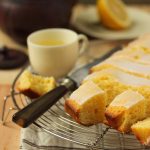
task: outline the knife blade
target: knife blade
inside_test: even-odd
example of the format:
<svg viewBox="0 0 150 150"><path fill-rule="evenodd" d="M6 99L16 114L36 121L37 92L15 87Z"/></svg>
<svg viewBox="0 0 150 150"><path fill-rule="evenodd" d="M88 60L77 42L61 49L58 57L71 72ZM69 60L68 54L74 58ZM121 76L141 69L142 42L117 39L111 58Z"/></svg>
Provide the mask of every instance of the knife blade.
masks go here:
<svg viewBox="0 0 150 150"><path fill-rule="evenodd" d="M59 86L42 96L36 99L30 104L25 107L24 108L13 115L12 120L15 123L24 128L29 126L30 124L34 123L36 119L37 119L43 114L51 107L61 98L68 92L70 91L74 91L80 84L83 79L87 76L91 67L103 61L114 53L122 48L122 46L117 46L111 50L106 54L90 63L78 69L67 76L68 77L63 78Z"/></svg>

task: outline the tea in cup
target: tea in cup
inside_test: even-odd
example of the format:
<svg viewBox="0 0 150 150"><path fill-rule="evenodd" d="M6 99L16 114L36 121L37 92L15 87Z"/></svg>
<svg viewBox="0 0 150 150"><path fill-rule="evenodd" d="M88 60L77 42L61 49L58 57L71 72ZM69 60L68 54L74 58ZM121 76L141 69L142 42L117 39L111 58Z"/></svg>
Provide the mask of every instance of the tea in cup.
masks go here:
<svg viewBox="0 0 150 150"><path fill-rule="evenodd" d="M78 34L72 30L60 28L54 28L50 29L45 29L37 31L33 33L28 36L27 41L30 62L32 67L35 72L41 75L48 76L54 76L55 78L59 78L64 76L68 74L74 66L77 60L79 55L80 55L87 49L88 41L87 37L86 36L82 34Z"/></svg>

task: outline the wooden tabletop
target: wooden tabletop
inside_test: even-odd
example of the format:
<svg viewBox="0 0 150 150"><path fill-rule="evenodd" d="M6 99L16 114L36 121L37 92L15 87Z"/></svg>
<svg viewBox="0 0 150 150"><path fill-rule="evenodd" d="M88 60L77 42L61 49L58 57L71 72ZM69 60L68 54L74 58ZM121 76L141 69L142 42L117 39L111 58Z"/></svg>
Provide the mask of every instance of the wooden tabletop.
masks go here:
<svg viewBox="0 0 150 150"><path fill-rule="evenodd" d="M9 121L11 120L11 115L10 114L9 117L7 121L6 125L4 125L0 124L0 150L18 150L19 148L20 130L20 128L16 126L16 125ZM2 110L4 102L3 97L4 99L4 96L8 95L10 90L10 85L14 79L17 74L19 70L20 69L13 69L15 70L10 70L6 71L0 70L0 117L2 117ZM22 49L22 47L17 44L13 41L1 31L0 32L0 42L6 45L11 47L16 48ZM9 99L6 107L6 111L5 112L7 113L9 108L13 106L13 105L10 99Z"/></svg>
<svg viewBox="0 0 150 150"><path fill-rule="evenodd" d="M12 114L16 111L11 111L11 112L7 120L6 121L5 125L1 124L0 125L0 150L17 150L19 149L20 133L20 128L16 125L11 122L11 118ZM0 70L0 113L1 116L2 112L2 108L4 101L3 97L9 94L10 86L12 82L16 76L20 69L15 69L13 70ZM86 53L87 57L83 56L82 57L79 62L79 63L83 63L82 64L86 62L88 57L92 57L94 58L99 56L115 45L119 44L118 43L114 41L115 42L109 41L111 42L102 41L98 40L100 41L93 41L90 43L90 47L88 52ZM26 48L21 46L16 43L2 32L1 30L0 33L0 42L10 47L19 49L20 50L27 52ZM88 7L88 6L83 5L79 5L75 8L74 13L74 14L78 13ZM7 103L5 114L7 114L7 113L9 109L10 108L14 107L12 102L10 98L9 99ZM146 11L150 12L150 6L141 5L139 6L137 5L132 7L137 7ZM103 48L103 52L102 50Z"/></svg>

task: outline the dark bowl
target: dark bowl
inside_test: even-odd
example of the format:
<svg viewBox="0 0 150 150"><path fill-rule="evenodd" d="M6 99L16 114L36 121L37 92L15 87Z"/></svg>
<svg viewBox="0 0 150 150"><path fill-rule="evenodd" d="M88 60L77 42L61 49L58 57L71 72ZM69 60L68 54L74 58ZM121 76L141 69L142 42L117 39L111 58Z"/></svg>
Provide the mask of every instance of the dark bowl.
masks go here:
<svg viewBox="0 0 150 150"><path fill-rule="evenodd" d="M63 27L67 28L68 27L72 12L73 7L77 2L77 0L0 0L0 28L11 37L16 41L22 44L26 44L26 39L29 34L34 31L37 30L45 28L50 28Z"/></svg>

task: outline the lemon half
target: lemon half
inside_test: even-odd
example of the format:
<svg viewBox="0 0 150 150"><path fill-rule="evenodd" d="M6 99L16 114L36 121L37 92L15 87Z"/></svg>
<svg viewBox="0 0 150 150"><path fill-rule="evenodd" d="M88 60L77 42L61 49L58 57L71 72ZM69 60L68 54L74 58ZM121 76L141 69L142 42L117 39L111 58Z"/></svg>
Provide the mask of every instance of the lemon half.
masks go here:
<svg viewBox="0 0 150 150"><path fill-rule="evenodd" d="M98 14L100 18L103 25L109 28L118 30L120 29L124 29L130 26L131 24L131 20L127 12L126 5L120 0L97 0L97 6Z"/></svg>

